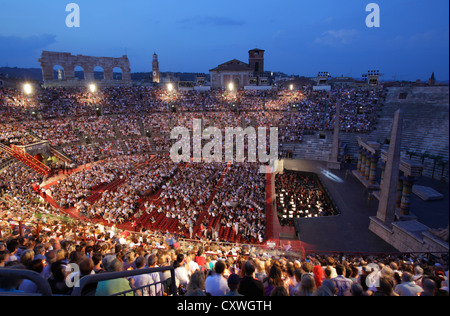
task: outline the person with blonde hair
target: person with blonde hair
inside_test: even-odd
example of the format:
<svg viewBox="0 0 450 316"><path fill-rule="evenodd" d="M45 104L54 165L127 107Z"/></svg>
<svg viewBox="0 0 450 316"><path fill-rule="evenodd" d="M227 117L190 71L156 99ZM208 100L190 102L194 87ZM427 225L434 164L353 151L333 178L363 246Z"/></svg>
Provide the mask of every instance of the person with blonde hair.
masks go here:
<svg viewBox="0 0 450 316"><path fill-rule="evenodd" d="M29 268L34 258L35 253L33 252L35 251L27 249L23 251L20 256L19 262L24 265L27 269Z"/></svg>

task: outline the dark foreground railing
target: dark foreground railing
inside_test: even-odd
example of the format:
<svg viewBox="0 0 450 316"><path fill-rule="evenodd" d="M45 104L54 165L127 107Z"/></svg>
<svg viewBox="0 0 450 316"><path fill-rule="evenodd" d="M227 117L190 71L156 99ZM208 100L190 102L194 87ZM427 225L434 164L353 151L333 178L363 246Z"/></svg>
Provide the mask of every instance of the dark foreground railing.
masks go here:
<svg viewBox="0 0 450 316"><path fill-rule="evenodd" d="M39 273L33 271L21 269L8 269L0 268L0 279L16 280L19 279L27 279L35 283L39 291L41 296L51 296L52 292L51 288L47 280L42 277ZM40 295L38 294L32 294L12 292L3 292L2 293L0 289L0 296L23 295Z"/></svg>
<svg viewBox="0 0 450 316"><path fill-rule="evenodd" d="M95 284L99 282L123 278L132 278L130 277L146 274L151 274L170 271L171 277L165 280L129 290L111 294L111 296L127 296L125 295L139 296L146 295L143 293L152 293L151 296L162 296L163 292L176 297L177 293L174 269L173 267L157 267L159 268L154 268L122 271L121 272L103 273L86 276L80 279L79 286L75 286L72 292L72 296L82 296L83 291L89 284Z"/></svg>
<svg viewBox="0 0 450 316"><path fill-rule="evenodd" d="M92 291L91 285L95 289L99 282L123 278L128 279L132 277L147 274L156 274L160 275L164 272L170 272L170 277L164 279L157 282L125 291L116 293L110 293L110 296L123 296L127 295L136 296L163 296L168 295L177 297L178 293L176 286L174 268L170 266L168 267L162 267L145 269L131 270L110 273L106 272L82 277L79 281L75 279L66 279L66 285L73 287L71 296L95 295L95 291ZM0 289L0 296L52 296L53 294L50 286L47 280L38 273L33 271L21 269L10 269L0 268L0 280L4 283L11 283L23 279L28 279L36 284L39 293L22 293L14 291L6 291L9 289Z"/></svg>

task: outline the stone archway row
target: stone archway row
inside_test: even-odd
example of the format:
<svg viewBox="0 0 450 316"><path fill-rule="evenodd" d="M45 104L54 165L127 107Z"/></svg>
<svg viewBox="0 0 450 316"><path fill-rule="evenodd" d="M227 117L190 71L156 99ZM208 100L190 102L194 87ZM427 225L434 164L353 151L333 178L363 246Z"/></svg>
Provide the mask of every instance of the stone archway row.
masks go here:
<svg viewBox="0 0 450 316"><path fill-rule="evenodd" d="M64 70L64 80L68 81L75 80L75 68L78 66L84 69L84 81L90 81L94 80L94 67L102 67L104 71L104 80L108 81L110 80L114 80L113 76L114 68L120 68L122 71L122 81L131 82L131 74L130 63L126 55L118 58L108 57L98 57L79 55L73 55L69 53L43 51L41 57L38 61L40 62L43 76L44 83L49 82L54 80L53 69L55 65L61 66Z"/></svg>

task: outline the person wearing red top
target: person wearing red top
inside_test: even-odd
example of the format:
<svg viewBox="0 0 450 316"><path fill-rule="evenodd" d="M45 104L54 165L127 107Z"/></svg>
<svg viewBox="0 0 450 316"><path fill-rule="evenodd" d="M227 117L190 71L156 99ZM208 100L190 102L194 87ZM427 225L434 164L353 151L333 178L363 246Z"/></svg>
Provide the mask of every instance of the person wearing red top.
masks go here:
<svg viewBox="0 0 450 316"><path fill-rule="evenodd" d="M325 278L325 273L322 267L319 262L315 262L315 264L313 268L313 273L317 289L318 288L322 285L322 283Z"/></svg>
<svg viewBox="0 0 450 316"><path fill-rule="evenodd" d="M195 257L195 261L199 266L202 272L203 270L203 273L206 268L207 260L206 262L206 257L205 257L203 252L203 248L200 248L197 253L197 256Z"/></svg>

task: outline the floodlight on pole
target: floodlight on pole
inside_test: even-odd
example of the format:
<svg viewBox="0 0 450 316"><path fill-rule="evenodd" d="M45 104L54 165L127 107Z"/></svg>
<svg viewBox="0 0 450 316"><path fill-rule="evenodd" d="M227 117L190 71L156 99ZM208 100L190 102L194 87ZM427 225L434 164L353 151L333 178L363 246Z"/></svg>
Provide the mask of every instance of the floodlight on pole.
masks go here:
<svg viewBox="0 0 450 316"><path fill-rule="evenodd" d="M97 89L97 86L95 84L91 84L90 83L89 88L92 93L95 93Z"/></svg>
<svg viewBox="0 0 450 316"><path fill-rule="evenodd" d="M32 85L28 83L25 83L23 87L23 92L24 90L25 94L30 95L32 93L33 89L32 90Z"/></svg>

